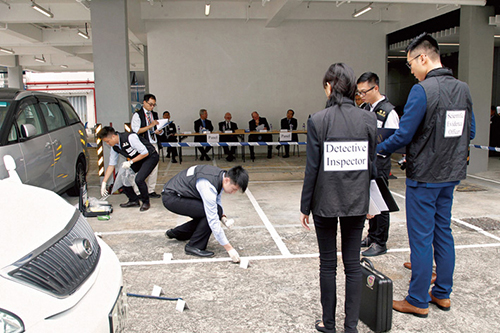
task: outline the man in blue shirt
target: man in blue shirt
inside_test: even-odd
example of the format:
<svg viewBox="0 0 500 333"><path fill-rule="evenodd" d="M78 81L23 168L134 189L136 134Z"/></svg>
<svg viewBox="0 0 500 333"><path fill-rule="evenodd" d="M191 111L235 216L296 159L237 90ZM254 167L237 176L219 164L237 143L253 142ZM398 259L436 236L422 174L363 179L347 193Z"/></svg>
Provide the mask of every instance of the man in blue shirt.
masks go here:
<svg viewBox="0 0 500 333"><path fill-rule="evenodd" d="M475 124L469 87L452 76L451 70L444 68L441 63L438 44L434 38L425 33L414 39L407 48L407 65L413 74L420 82L411 89L398 130L393 135L377 146L377 152L381 154L394 152L398 148L406 146L407 159L406 200L407 229L411 253L412 276L406 300L392 302L396 311L412 314L419 317L428 317L428 302L436 304L438 308L445 311L449 310L451 305L450 294L452 290L455 259L454 242L450 227L454 188L461 179L465 179L469 144L475 135ZM431 292L428 292L432 275L433 257L436 263L437 278Z"/></svg>

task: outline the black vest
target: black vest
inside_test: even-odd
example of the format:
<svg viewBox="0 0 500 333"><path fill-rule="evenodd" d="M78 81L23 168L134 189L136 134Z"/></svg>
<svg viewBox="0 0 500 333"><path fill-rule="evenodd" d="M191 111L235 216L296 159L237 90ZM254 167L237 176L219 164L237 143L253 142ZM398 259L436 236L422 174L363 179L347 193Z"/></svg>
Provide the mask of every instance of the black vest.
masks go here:
<svg viewBox="0 0 500 333"><path fill-rule="evenodd" d="M376 105L373 111L376 115L377 119L377 128L378 126L378 122L382 122L380 128L384 128L388 116L390 112L394 112L394 104L393 106L385 96L384 99ZM385 158L377 154L376 162L375 164L380 178L381 174L379 173L386 173L386 178L389 175L391 167L391 160L390 158L391 154L384 154Z"/></svg>
<svg viewBox="0 0 500 333"><path fill-rule="evenodd" d="M144 108L142 108L135 112L137 112L139 116L141 124L140 123L140 128L148 126L148 123L144 112ZM139 136L144 138L149 142L148 130L140 134L138 134ZM153 118L153 120L158 120L158 117L156 112L150 111ZM155 132L150 135L154 138L156 138L156 139L158 143L158 137L157 139ZM156 130L156 126L154 126L152 130Z"/></svg>
<svg viewBox="0 0 500 333"><path fill-rule="evenodd" d="M112 147L113 150L127 158L132 159L140 154L134 147L132 147L129 141L129 135L138 135L135 133L130 133L126 132L120 133L115 133L120 137L119 143L119 147L115 146ZM138 136L139 139L146 147L150 156L157 153L155 149L149 141L140 136ZM132 165L132 169L136 172L140 169L140 167L145 159L143 159L138 162Z"/></svg>
<svg viewBox="0 0 500 333"><path fill-rule="evenodd" d="M452 75L451 70L444 68L433 69L428 73L425 80L419 83L425 90L427 101L426 115L417 130L411 142L406 148L407 156L407 178L421 182L438 183L462 180L466 178L467 157L470 140L470 134L472 114L472 101L468 85L456 79ZM465 110L465 117L461 135L445 137L445 133L447 118L447 111L459 111Z"/></svg>
<svg viewBox="0 0 500 333"><path fill-rule="evenodd" d="M169 181L165 185L163 191L166 192L173 192L183 197L189 198L202 199L196 187L196 181L201 178L207 179L216 189L218 194L221 194L223 177L226 171L214 166L208 165L197 165L182 171L176 175Z"/></svg>

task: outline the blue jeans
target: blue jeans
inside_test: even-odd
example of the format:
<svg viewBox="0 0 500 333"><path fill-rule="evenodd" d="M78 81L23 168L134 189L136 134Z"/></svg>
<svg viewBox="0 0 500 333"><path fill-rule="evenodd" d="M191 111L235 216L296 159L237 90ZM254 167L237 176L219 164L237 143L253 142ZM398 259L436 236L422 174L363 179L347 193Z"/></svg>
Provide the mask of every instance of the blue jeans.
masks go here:
<svg viewBox="0 0 500 333"><path fill-rule="evenodd" d="M319 248L320 260L320 279L321 301L323 312L322 320L326 328L335 333L336 293L337 247L336 241L337 229L337 224L340 219L342 257L346 279L345 314L345 320L344 324L345 332L358 332L357 327L361 297L361 282L362 278L360 262L360 246L365 216L341 217L328 218L314 215L314 221Z"/></svg>
<svg viewBox="0 0 500 333"><path fill-rule="evenodd" d="M450 225L451 221L451 211L453 200L454 185L443 187L415 187L407 186L406 193L407 227L411 252L412 274L407 299L410 304L420 308L428 308L428 304L431 299L428 294L432 273L433 257L436 263L436 270L437 278L431 293L439 299L449 298L452 291L455 256L454 241Z"/></svg>

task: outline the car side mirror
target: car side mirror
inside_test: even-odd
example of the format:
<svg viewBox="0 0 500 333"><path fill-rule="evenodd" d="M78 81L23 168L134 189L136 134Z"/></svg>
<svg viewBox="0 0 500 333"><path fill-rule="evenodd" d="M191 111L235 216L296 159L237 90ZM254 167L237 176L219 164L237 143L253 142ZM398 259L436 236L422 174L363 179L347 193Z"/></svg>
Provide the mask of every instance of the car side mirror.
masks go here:
<svg viewBox="0 0 500 333"><path fill-rule="evenodd" d="M34 136L36 133L37 132L35 126L31 124L25 124L21 125L21 134L23 138L28 138Z"/></svg>
<svg viewBox="0 0 500 333"><path fill-rule="evenodd" d="M16 171L16 165L15 161L13 157L9 155L5 155L3 158L4 164L9 174L9 179L13 181L17 181L17 182L21 183L21 181Z"/></svg>

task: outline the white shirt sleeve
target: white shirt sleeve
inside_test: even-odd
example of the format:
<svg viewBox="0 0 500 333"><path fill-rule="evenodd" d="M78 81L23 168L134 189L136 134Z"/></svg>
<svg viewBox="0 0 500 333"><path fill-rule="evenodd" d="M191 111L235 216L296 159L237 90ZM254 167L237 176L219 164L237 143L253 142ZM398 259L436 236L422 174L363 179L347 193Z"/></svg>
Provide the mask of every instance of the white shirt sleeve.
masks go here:
<svg viewBox="0 0 500 333"><path fill-rule="evenodd" d="M137 134L133 133L131 134L130 134L128 139L131 146L132 147L137 150L139 154L144 155L144 154L148 154L148 151L146 147L140 140Z"/></svg>
<svg viewBox="0 0 500 333"><path fill-rule="evenodd" d="M196 181L196 187L201 196L203 202L204 208L208 223L216 240L223 246L227 245L229 242L222 228L221 223L218 216L218 210L217 205L220 204L220 200L221 194L218 195L215 187L206 179L201 178Z"/></svg>
<svg viewBox="0 0 500 333"><path fill-rule="evenodd" d="M138 112L134 112L134 113L131 120L131 128L133 132L137 133L141 127L140 124L141 126L140 116L139 118ZM141 110L142 112L142 109Z"/></svg>
<svg viewBox="0 0 500 333"><path fill-rule="evenodd" d="M384 128L394 129L398 129L399 127L399 117L396 111L394 109L390 112L389 113L385 123Z"/></svg>
<svg viewBox="0 0 500 333"><path fill-rule="evenodd" d="M118 153L111 148L110 152L109 163L110 166L116 166L118 162L119 157L119 153ZM119 146L118 144L117 146Z"/></svg>

